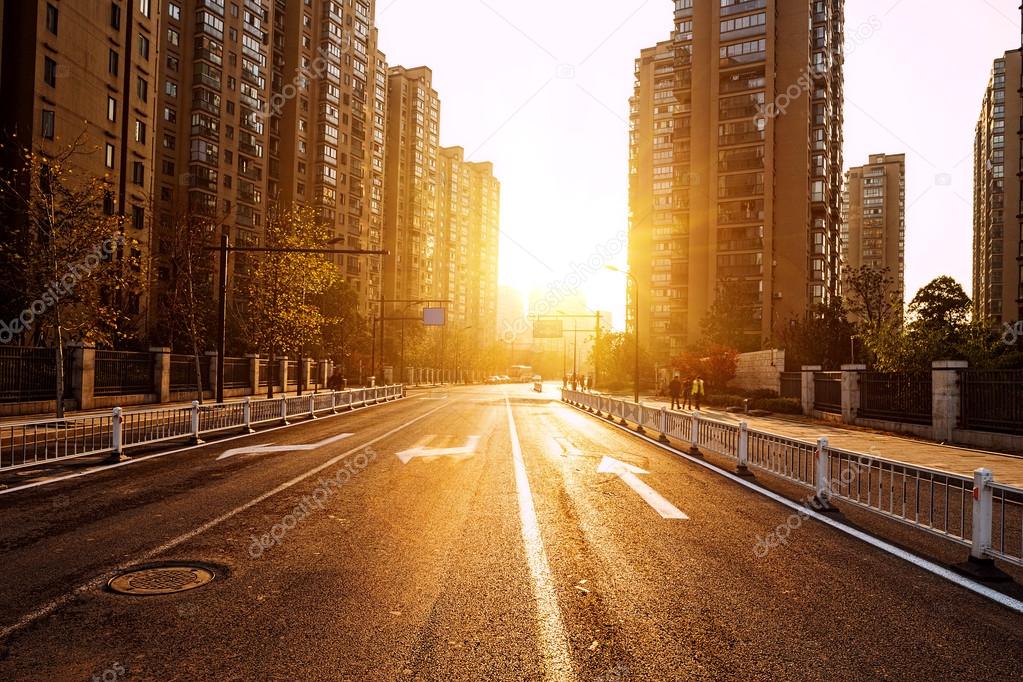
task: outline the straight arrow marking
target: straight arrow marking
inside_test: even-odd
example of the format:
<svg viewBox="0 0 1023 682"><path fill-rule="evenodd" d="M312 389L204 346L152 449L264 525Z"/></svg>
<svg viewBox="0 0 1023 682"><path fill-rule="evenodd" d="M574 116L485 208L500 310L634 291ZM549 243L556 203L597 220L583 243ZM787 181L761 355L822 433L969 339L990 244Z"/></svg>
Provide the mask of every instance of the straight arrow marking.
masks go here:
<svg viewBox="0 0 1023 682"><path fill-rule="evenodd" d="M237 448L226 451L217 457L217 461L222 460L243 454L264 454L284 452L309 451L315 450L355 435L351 433L343 433L313 444L303 445L282 445L284 446L259 445Z"/></svg>
<svg viewBox="0 0 1023 682"><path fill-rule="evenodd" d="M689 520L688 516L673 505L638 477L650 473L642 469L607 456L604 456L597 469L597 473L607 473L616 475L664 519Z"/></svg>

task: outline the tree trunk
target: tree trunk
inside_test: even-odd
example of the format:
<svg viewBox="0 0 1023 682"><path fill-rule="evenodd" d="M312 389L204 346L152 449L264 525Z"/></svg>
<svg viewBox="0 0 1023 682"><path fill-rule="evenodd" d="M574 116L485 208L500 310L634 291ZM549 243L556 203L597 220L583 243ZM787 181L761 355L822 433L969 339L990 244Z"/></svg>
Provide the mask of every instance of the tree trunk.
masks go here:
<svg viewBox="0 0 1023 682"><path fill-rule="evenodd" d="M267 368L268 372L267 373L267 398L271 400L274 396L274 378L273 371L276 361L276 356L275 349L271 347Z"/></svg>

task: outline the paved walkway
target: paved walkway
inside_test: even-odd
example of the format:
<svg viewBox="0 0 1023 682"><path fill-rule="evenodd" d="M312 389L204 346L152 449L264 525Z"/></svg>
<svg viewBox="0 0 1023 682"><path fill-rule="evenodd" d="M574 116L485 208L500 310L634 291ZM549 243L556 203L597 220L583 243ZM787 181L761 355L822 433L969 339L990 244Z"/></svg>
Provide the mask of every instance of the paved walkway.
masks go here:
<svg viewBox="0 0 1023 682"><path fill-rule="evenodd" d="M716 420L735 423L746 421L750 428L814 443L820 437L827 437L830 445L845 450L862 453L914 465L970 476L978 468L989 468L994 474L996 482L1023 487L1023 457L945 445L923 440L863 428L832 424L794 415L762 417L728 413L718 408L705 408L701 413ZM663 397L642 397L643 404L658 407L671 405Z"/></svg>

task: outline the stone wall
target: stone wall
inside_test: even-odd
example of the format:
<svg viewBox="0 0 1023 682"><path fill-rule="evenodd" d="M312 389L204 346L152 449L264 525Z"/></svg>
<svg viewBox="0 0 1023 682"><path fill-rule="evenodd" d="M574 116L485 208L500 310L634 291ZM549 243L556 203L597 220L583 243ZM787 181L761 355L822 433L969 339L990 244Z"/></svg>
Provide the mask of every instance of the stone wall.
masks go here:
<svg viewBox="0 0 1023 682"><path fill-rule="evenodd" d="M781 386L781 375L785 367L785 352L781 350L767 350L740 354L737 362L736 377L728 386L738 389L751 391L761 389L766 389L780 392Z"/></svg>

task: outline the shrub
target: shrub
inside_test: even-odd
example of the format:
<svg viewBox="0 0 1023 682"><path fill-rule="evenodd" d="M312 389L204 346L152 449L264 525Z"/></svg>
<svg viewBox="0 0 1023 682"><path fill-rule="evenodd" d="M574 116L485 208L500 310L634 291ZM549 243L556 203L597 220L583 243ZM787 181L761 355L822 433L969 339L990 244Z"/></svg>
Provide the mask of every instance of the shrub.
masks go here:
<svg viewBox="0 0 1023 682"><path fill-rule="evenodd" d="M754 401L753 409L758 409L765 410L781 414L793 414L795 415L802 414L802 408L801 401L791 398L766 398Z"/></svg>

